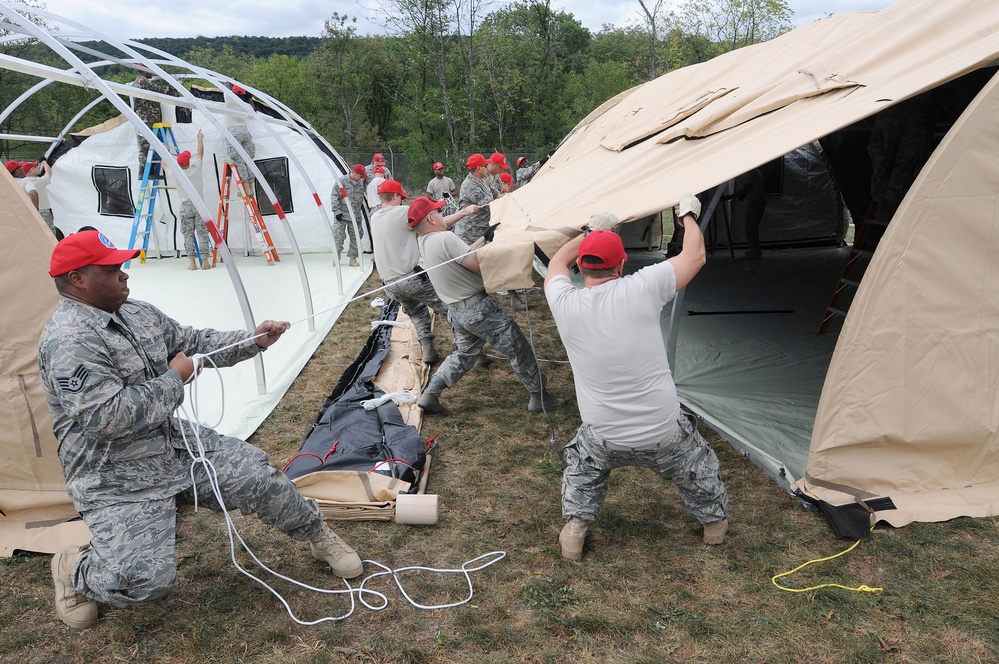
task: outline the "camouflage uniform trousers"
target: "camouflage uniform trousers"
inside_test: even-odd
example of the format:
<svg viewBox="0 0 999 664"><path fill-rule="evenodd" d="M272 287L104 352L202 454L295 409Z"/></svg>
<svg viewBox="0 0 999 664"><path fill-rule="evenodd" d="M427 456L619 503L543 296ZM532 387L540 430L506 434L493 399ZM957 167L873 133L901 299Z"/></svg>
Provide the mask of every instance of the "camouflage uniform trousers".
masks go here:
<svg viewBox="0 0 999 664"><path fill-rule="evenodd" d="M227 144L227 152L231 160L235 163L248 195L255 196L255 177L248 167L246 163L236 150L232 146ZM255 145L250 130L244 125L238 125L228 130L252 160L255 158Z"/></svg>
<svg viewBox="0 0 999 664"><path fill-rule="evenodd" d="M508 357L512 368L530 394L539 394L543 388L545 379L539 368L535 354L516 322L488 294L481 300L463 307L448 304L448 319L452 326L456 348L442 363L435 375L440 375L450 388L473 367L486 342Z"/></svg>
<svg viewBox="0 0 999 664"><path fill-rule="evenodd" d="M56 228L54 224L54 216L50 207L45 209L40 209L39 214L45 222L54 235L58 235Z"/></svg>
<svg viewBox="0 0 999 664"><path fill-rule="evenodd" d="M385 287L385 293L391 298L399 302L412 321L420 341L431 341L435 336L432 331L430 308L446 320L448 308L436 293L425 272L421 271L418 276L408 278Z"/></svg>
<svg viewBox="0 0 999 664"><path fill-rule="evenodd" d="M484 216L480 213L476 213L460 220L454 227L454 231L465 243L470 245L483 236L488 228L491 217L488 214Z"/></svg>
<svg viewBox="0 0 999 664"><path fill-rule="evenodd" d="M181 230L184 240L186 255L190 258L196 258L200 252L202 260L210 260L210 243L207 228L198 214L193 202L187 200L181 205L180 215ZM197 239L197 246L195 246L195 235Z"/></svg>
<svg viewBox="0 0 999 664"><path fill-rule="evenodd" d="M728 500L727 492L720 475L720 467L716 455L696 429L690 418L681 415L677 431L655 446L636 450L608 449L608 443L593 432L590 426L584 423L577 431L576 436L562 449L566 465L563 475L562 490L562 509L564 518L576 517L588 522L594 521L607 493L610 471L615 468L627 466L649 467L663 479L674 483L688 512L702 524L721 520L727 518Z"/></svg>
<svg viewBox="0 0 999 664"><path fill-rule="evenodd" d="M177 582L176 542L176 501L192 503L194 495L192 488L176 496L164 499L135 502L122 502L83 512L82 516L93 536L90 547L82 554L72 576L77 591L99 602L119 608L146 603L164 596ZM304 498L285 475L268 464L268 456L262 451L238 439L220 436L218 450L207 454L216 471L223 500L229 509L238 509L245 514L256 513L264 523L275 526L295 540L304 541L318 534L323 518L315 501ZM198 464L194 474L199 506L221 511L202 465ZM177 450L177 464L189 464L190 460L185 450Z"/></svg>
<svg viewBox="0 0 999 664"><path fill-rule="evenodd" d="M334 240L335 246L338 251L342 251L344 243L345 237L349 238L349 243L346 255L350 258L356 258L358 255L358 246L354 226L348 215L341 214L340 218L334 218L333 224ZM360 225L363 220L359 215L356 219Z"/></svg>

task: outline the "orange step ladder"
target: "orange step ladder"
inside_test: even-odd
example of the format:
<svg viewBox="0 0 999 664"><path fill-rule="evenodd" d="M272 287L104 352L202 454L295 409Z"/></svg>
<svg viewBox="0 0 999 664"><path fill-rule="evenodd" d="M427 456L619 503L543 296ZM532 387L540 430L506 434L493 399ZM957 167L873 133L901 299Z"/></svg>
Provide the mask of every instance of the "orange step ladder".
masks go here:
<svg viewBox="0 0 999 664"><path fill-rule="evenodd" d="M219 232L223 239L227 239L229 208L233 185L244 205L247 215L269 266L281 261L277 252L253 194L248 192L236 165L230 161L225 161L223 168L221 183L218 219ZM213 263L217 261L217 249L213 253Z"/></svg>

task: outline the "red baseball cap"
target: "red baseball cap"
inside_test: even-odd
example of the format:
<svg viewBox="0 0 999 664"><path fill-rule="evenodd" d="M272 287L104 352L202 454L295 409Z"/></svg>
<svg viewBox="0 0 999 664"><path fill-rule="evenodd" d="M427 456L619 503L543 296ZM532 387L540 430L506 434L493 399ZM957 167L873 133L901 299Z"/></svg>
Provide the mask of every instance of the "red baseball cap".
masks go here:
<svg viewBox="0 0 999 664"><path fill-rule="evenodd" d="M433 165L432 169L435 170L443 170L445 167L443 163L439 162L435 162Z"/></svg>
<svg viewBox="0 0 999 664"><path fill-rule="evenodd" d="M373 161L375 162L384 163L385 160L383 155L379 153L375 153L373 157Z"/></svg>
<svg viewBox="0 0 999 664"><path fill-rule="evenodd" d="M360 164L355 164L352 168L353 172L359 175L363 178L367 177L365 166Z"/></svg>
<svg viewBox="0 0 999 664"><path fill-rule="evenodd" d="M503 172L498 175L501 181L507 184L513 184L513 176L509 173Z"/></svg>
<svg viewBox="0 0 999 664"><path fill-rule="evenodd" d="M386 173L384 168L380 166L376 166L373 170L374 175L375 174L382 174Z"/></svg>
<svg viewBox="0 0 999 664"><path fill-rule="evenodd" d="M594 230L584 237L579 248L580 266L585 268L598 270L612 268L627 260L627 256L620 236L611 231L603 230Z"/></svg>
<svg viewBox="0 0 999 664"><path fill-rule="evenodd" d="M471 170L482 166L488 163L484 156L480 153L476 153L468 157L466 164L468 168Z"/></svg>
<svg viewBox="0 0 999 664"><path fill-rule="evenodd" d="M528 160L526 156L522 156L518 158L516 163L518 167L520 167L524 164L528 162Z"/></svg>
<svg viewBox="0 0 999 664"><path fill-rule="evenodd" d="M377 191L378 194L387 193L399 194L403 199L407 199L408 197L404 192L400 182L396 180L385 180L379 184Z"/></svg>
<svg viewBox="0 0 999 664"><path fill-rule="evenodd" d="M179 153L176 158L178 165L185 167L189 165L191 160L191 152L186 150Z"/></svg>
<svg viewBox="0 0 999 664"><path fill-rule="evenodd" d="M19 167L22 167L22 163L18 161L14 160L9 160L4 164L9 173L13 174Z"/></svg>
<svg viewBox="0 0 999 664"><path fill-rule="evenodd" d="M421 196L413 201L409 206L408 217L408 223L411 228L414 227L424 220L429 213L442 207L446 204L445 200L435 202L424 196Z"/></svg>
<svg viewBox="0 0 999 664"><path fill-rule="evenodd" d="M54 277L74 271L90 265L118 265L135 258L140 254L140 250L120 250L115 247L108 238L98 231L83 231L66 236L63 240L58 242L51 255L49 275Z"/></svg>
<svg viewBox="0 0 999 664"><path fill-rule="evenodd" d="M499 152L495 152L490 156L489 162L499 165L503 169L508 170L509 168L505 160L505 155Z"/></svg>

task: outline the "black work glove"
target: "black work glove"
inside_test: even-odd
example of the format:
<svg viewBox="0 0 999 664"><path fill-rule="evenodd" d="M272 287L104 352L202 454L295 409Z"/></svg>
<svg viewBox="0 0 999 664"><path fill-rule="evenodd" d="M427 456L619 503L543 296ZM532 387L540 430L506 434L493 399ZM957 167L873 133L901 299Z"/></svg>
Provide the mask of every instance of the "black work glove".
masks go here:
<svg viewBox="0 0 999 664"><path fill-rule="evenodd" d="M343 222L344 220L342 213L336 213L335 216L335 220L339 222Z"/></svg>
<svg viewBox="0 0 999 664"><path fill-rule="evenodd" d="M484 233L483 236L485 243L489 243L493 241L496 229L500 224L498 221L497 223L489 226Z"/></svg>
<svg viewBox="0 0 999 664"><path fill-rule="evenodd" d="M550 158L554 152L557 148L548 152L544 157L540 159L538 164L539 168L545 164Z"/></svg>

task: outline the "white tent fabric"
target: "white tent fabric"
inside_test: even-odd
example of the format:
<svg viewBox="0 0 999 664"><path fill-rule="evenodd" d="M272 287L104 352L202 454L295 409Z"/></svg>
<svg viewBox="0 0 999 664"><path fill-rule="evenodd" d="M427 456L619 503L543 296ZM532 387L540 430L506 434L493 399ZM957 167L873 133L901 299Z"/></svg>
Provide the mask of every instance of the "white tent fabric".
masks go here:
<svg viewBox="0 0 999 664"><path fill-rule="evenodd" d="M137 202L140 182L136 135L132 125L122 119L115 126L93 133L57 161L49 191L57 224L66 234L85 226L100 228L117 246L127 247L133 219L100 214L98 192L94 179L94 167L127 167L131 176L133 202ZM228 159L225 138L195 109L191 123L173 123L171 128L179 149L196 154L198 130L204 131L205 153L201 187L205 203L214 214L219 205L219 179L222 163ZM286 211L299 249L303 252L331 252L333 245L332 231L306 183L293 164L287 164L294 209ZM307 170L325 208L329 213L330 195L339 182L326 164L327 157L310 139L287 127L279 126L274 129ZM150 239L150 249L157 247L171 254L184 246L178 222L180 206L176 188L159 192L156 207L155 240ZM261 248L247 223L244 206L237 199L230 204L228 246L233 253L253 252L260 254ZM257 160L285 158L285 150L260 123L250 121L248 125L254 140ZM291 257L291 242L284 227L273 214L266 200L259 200L261 211L278 252ZM168 170L168 181L173 184Z"/></svg>

